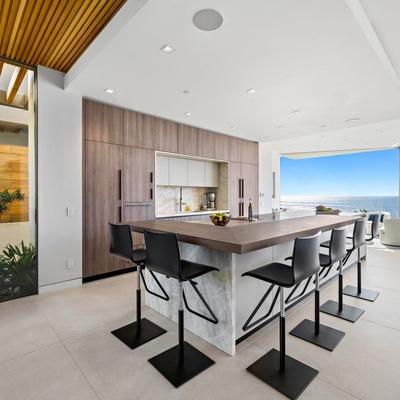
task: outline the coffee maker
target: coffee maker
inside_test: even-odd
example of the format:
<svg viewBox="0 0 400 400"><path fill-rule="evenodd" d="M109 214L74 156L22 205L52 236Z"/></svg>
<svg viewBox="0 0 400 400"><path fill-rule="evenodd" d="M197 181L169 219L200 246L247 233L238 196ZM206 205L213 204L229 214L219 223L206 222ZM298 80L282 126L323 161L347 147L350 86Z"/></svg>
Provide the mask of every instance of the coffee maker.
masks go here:
<svg viewBox="0 0 400 400"><path fill-rule="evenodd" d="M215 209L216 205L216 193L214 192L209 192L204 194L204 201L203 208L210 209Z"/></svg>

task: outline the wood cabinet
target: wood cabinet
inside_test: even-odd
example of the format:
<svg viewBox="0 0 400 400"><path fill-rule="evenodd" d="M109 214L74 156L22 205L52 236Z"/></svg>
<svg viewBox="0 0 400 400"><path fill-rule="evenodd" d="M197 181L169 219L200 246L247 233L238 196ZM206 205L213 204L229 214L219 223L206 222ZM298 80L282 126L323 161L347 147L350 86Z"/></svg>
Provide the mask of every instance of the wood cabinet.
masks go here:
<svg viewBox="0 0 400 400"><path fill-rule="evenodd" d="M230 143L229 148L229 160L231 161L252 164L258 164L258 143L245 140L237 138L230 138L229 143Z"/></svg>
<svg viewBox="0 0 400 400"><path fill-rule="evenodd" d="M220 160L229 160L230 150L230 137L226 135L216 133L214 134L215 148L215 159Z"/></svg>
<svg viewBox="0 0 400 400"><path fill-rule="evenodd" d="M147 149L155 149L154 124L155 117L127 110L124 110L124 143L125 145L137 147Z"/></svg>
<svg viewBox="0 0 400 400"><path fill-rule="evenodd" d="M167 120L159 118L155 118L154 123L155 149L161 151L176 153L178 152L178 124L174 122Z"/></svg>
<svg viewBox="0 0 400 400"><path fill-rule="evenodd" d="M245 163L229 162L229 207L232 217L248 217L248 205L251 198L252 203L253 213L254 215L258 214L259 206L259 192L258 171L258 167L259 166Z"/></svg>
<svg viewBox="0 0 400 400"><path fill-rule="evenodd" d="M155 212L154 203L148 203L136 204L124 205L124 222L127 223L135 221L147 220L155 218ZM134 249L140 248L144 248L144 239L143 234L137 233L133 233L132 236Z"/></svg>
<svg viewBox="0 0 400 400"><path fill-rule="evenodd" d="M198 155L198 129L190 126L179 124L178 129L178 153L180 154L196 156Z"/></svg>
<svg viewBox="0 0 400 400"><path fill-rule="evenodd" d="M121 204L121 173L123 165L123 146L93 141L87 141L83 144L85 149L84 178L85 187L84 196L84 260L83 277L86 278L124 268L124 263L120 260L109 255L109 222L116 223L121 222L122 213Z"/></svg>
<svg viewBox="0 0 400 400"><path fill-rule="evenodd" d="M83 102L83 139L117 144L123 144L124 136L124 110L110 105L99 103L85 99Z"/></svg>
<svg viewBox="0 0 400 400"><path fill-rule="evenodd" d="M138 148L134 147L124 146L123 190L123 199L125 203L154 201L154 171L155 153L151 150Z"/></svg>
<svg viewBox="0 0 400 400"><path fill-rule="evenodd" d="M215 158L215 134L212 132L200 129L198 129L198 156L201 157L213 159Z"/></svg>

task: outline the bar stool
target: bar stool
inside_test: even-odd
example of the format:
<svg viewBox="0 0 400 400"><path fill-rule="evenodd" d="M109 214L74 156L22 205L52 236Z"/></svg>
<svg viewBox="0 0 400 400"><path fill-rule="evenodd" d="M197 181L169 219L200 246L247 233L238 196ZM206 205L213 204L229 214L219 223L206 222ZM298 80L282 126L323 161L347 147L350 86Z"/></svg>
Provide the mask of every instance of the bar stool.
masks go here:
<svg viewBox="0 0 400 400"><path fill-rule="evenodd" d="M320 324L320 298L319 283L320 273L324 271L329 271L336 262L340 262L346 255L346 232L342 229L334 229L331 234L329 249L329 254L319 254L320 265L321 269L320 272L315 274L315 320L313 323L310 319L305 319L290 332L290 334L304 340L328 350L333 351L339 342L341 341L345 334L344 332L338 330L322 324Z"/></svg>
<svg viewBox="0 0 400 400"><path fill-rule="evenodd" d="M375 301L379 294L379 292L367 289L362 288L362 281L361 254L361 250L360 245L357 249L358 253L357 268L357 287L348 285L344 288L343 293L345 295L373 302ZM364 241L367 242L373 241L375 238L379 236L379 229L381 217L381 214L374 214L372 219L371 234L367 237L365 237ZM353 239L353 236L348 238Z"/></svg>
<svg viewBox="0 0 400 400"><path fill-rule="evenodd" d="M168 301L169 297L155 275L150 271L156 283L163 293L162 296L150 290L147 285L142 270L145 266L146 260L146 249L133 249L131 230L129 225L118 225L109 223L110 235L110 253L118 257L137 265L136 309L136 321L113 331L111 333L125 344L132 349L136 348L167 332L162 328L145 318L141 318L141 282L140 277L142 277L146 290L150 293L164 300Z"/></svg>
<svg viewBox="0 0 400 400"><path fill-rule="evenodd" d="M266 354L246 369L258 378L290 398L295 399L299 396L318 374L318 371L286 355L285 326L285 316L284 289L292 287L298 284L312 276L318 272L320 267L319 258L319 249L321 232L312 236L295 239L294 247L291 266L282 263L274 262L242 274L242 276L249 276L269 283L273 285L277 285L280 296L280 350L272 349Z"/></svg>
<svg viewBox="0 0 400 400"><path fill-rule="evenodd" d="M146 230L144 233L147 252L146 267L149 271L153 271L174 279L178 280L179 284L178 338L179 344L155 356L148 360L170 383L176 387L180 386L208 368L216 363L204 354L192 346L184 340L184 318L183 303L188 311L212 323L217 324L218 320L210 307L198 289L197 283L192 280L211 272L218 271L217 268L184 260L181 261L178 243L177 236L171 233L154 233ZM209 317L201 314L191 309L188 305L183 286L183 282L189 282L212 317Z"/></svg>
<svg viewBox="0 0 400 400"><path fill-rule="evenodd" d="M356 220L353 231L352 240L352 246L350 249L346 249L346 254L343 260L339 260L338 302L331 300L328 301L321 306L320 311L325 313L354 323L364 312L364 310L359 308L343 304L343 266L345 262L347 262L350 256L354 250L358 249L358 254L360 259L360 247L365 244L365 227L366 223L364 217ZM320 247L329 247L329 242L323 242Z"/></svg>

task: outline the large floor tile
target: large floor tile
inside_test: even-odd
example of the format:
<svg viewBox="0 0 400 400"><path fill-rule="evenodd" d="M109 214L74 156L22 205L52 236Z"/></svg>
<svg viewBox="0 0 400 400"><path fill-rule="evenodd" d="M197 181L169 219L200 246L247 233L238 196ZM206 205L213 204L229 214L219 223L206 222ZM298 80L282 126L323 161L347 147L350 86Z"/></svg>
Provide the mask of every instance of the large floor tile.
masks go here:
<svg viewBox="0 0 400 400"><path fill-rule="evenodd" d="M0 377L0 398L6 400L52 400L56 399L71 400L96 400L98 398L62 344L59 343L4 363L2 365Z"/></svg>

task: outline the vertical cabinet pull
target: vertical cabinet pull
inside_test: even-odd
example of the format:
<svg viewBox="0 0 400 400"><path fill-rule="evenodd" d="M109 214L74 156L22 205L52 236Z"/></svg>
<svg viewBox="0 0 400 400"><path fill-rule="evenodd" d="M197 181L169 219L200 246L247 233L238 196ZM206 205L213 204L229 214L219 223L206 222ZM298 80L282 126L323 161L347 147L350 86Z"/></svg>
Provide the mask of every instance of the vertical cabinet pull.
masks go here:
<svg viewBox="0 0 400 400"><path fill-rule="evenodd" d="M118 217L119 223L122 223L122 208L120 205L118 208Z"/></svg>
<svg viewBox="0 0 400 400"><path fill-rule="evenodd" d="M118 171L118 200L122 200L122 171L120 168Z"/></svg>
<svg viewBox="0 0 400 400"><path fill-rule="evenodd" d="M150 172L150 200L153 200L153 172Z"/></svg>
<svg viewBox="0 0 400 400"><path fill-rule="evenodd" d="M244 188L244 180L242 177L242 198L244 199L245 196L244 191L245 191Z"/></svg>

